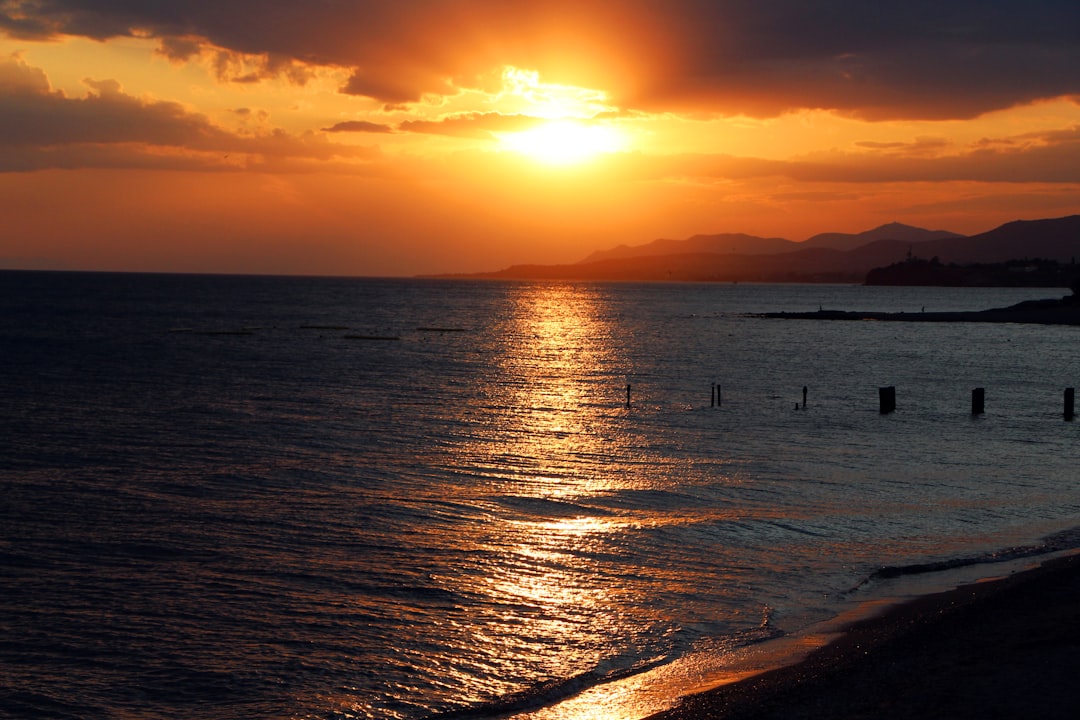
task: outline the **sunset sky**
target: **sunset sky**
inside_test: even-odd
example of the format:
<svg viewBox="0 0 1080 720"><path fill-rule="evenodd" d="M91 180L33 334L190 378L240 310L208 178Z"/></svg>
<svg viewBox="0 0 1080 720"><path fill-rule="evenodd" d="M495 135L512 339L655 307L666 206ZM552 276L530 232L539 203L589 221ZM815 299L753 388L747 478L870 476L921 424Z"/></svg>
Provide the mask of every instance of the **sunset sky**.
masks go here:
<svg viewBox="0 0 1080 720"><path fill-rule="evenodd" d="M824 231L859 232L891 221L974 234L1008 221L1080 214L1080 3L1073 0L972 1L741 0L0 0L0 267L167 271L385 275L493 270L515 263L572 263L599 249L703 233L738 232L800 240Z"/></svg>

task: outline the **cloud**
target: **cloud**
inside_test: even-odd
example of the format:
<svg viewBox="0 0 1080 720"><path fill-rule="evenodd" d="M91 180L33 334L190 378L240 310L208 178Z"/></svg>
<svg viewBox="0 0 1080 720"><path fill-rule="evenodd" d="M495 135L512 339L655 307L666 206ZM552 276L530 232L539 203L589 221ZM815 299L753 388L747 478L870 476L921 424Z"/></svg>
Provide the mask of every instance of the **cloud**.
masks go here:
<svg viewBox="0 0 1080 720"><path fill-rule="evenodd" d="M0 59L0 171L29 170L51 167L145 167L185 169L232 169L287 158L325 161L337 158L360 157L371 151L331 144L313 133L296 136L277 129L258 133L234 133L176 102L142 99L126 94L115 80L86 80L89 91L85 97L73 98L52 89L45 73L15 56Z"/></svg>
<svg viewBox="0 0 1080 720"><path fill-rule="evenodd" d="M446 78L432 77L422 69L406 64L400 64L395 66L374 67L367 69L355 69L341 90L343 94L371 97L384 102L390 106L401 106L420 101L425 94L440 95L452 95L458 92Z"/></svg>
<svg viewBox="0 0 1080 720"><path fill-rule="evenodd" d="M405 121L398 126L401 131L408 132L483 139L494 139L493 133L502 132L516 132L534 128L547 122L545 119L519 114L505 115L500 113L490 112L488 113L466 113L451 116L434 121Z"/></svg>
<svg viewBox="0 0 1080 720"><path fill-rule="evenodd" d="M422 4L361 0L345 3L334 0L187 0L182 3L136 3L126 0L0 0L0 29L19 38L40 38L66 34L102 39L135 34L161 38L163 53L175 60L191 58L198 43L219 49L225 66L239 57L265 57L261 67L229 78L252 81L280 72L302 82L306 68L319 65L345 69L351 74L342 90L396 105L482 86L482 77L505 65L538 70L547 81L605 89L622 108L771 116L796 108L828 109L866 118L966 118L1038 99L1080 94L1080 45L1074 38L1080 23L1080 4L1063 0L893 0L872 3L847 0L669 0L599 0L587 3L570 0L429 0Z"/></svg>
<svg viewBox="0 0 1080 720"><path fill-rule="evenodd" d="M698 183L711 183L769 178L783 178L804 183L931 183L970 182L1032 184L1080 184L1080 126L1062 130L983 139L966 146L948 144L932 138L919 139L912 143L855 143L853 151L835 151L782 160L776 160L719 154L690 154L659 156L625 154L614 159L619 165L617 174L626 179L652 181L664 179Z"/></svg>
<svg viewBox="0 0 1080 720"><path fill-rule="evenodd" d="M0 59L0 92L9 95L29 95L46 94L51 91L51 86L46 74L42 69L30 66L23 60L19 54L15 54L5 59Z"/></svg>
<svg viewBox="0 0 1080 720"><path fill-rule="evenodd" d="M799 107L833 109L870 119L905 118L966 118L1042 98L1072 94L1080 81L1080 48L1069 29L1080 23L1080 5L1049 0L1026 3L1013 0L979 1L968 0L859 3L834 0L807 2L800 0L732 0L719 6L683 33L688 42L672 68L638 94L641 104L662 106L690 101L764 116Z"/></svg>
<svg viewBox="0 0 1080 720"><path fill-rule="evenodd" d="M382 133L391 133L395 131L391 126L383 124L366 121L345 121L337 123L330 127L323 128L323 131L332 133L343 132Z"/></svg>
<svg viewBox="0 0 1080 720"><path fill-rule="evenodd" d="M951 148L947 154L927 156L919 143L912 144L907 153L831 153L791 161L785 171L786 176L803 181L833 181L862 183L883 182L957 182L968 181L1002 183L1080 183L1080 126L1065 130L981 140L966 147Z"/></svg>
<svg viewBox="0 0 1080 720"><path fill-rule="evenodd" d="M421 120L403 121L395 128L389 125L365 121L344 121L323 129L324 132L392 133L396 132L439 135L451 137L491 140L495 138L494 133L507 132L516 132L534 128L545 123L547 119L520 114L504 114L495 112L454 114L437 120Z"/></svg>
<svg viewBox="0 0 1080 720"><path fill-rule="evenodd" d="M0 63L0 77L17 79L14 84L0 84L0 146L50 146L79 143L125 143L138 142L159 145L196 147L200 149L225 150L229 147L229 134L210 123L205 116L188 112L178 103L155 101L145 102L123 93L116 81L85 81L92 91L84 98L69 98L40 84L41 72L15 61Z"/></svg>
<svg viewBox="0 0 1080 720"><path fill-rule="evenodd" d="M169 36L162 38L159 46L158 53L171 61L181 63L186 62L200 55L203 50L203 44L198 38Z"/></svg>
<svg viewBox="0 0 1080 720"><path fill-rule="evenodd" d="M953 148L953 143L946 138L932 137L920 137L911 142L893 142L861 141L854 143L857 148L885 153L912 155L936 155Z"/></svg>

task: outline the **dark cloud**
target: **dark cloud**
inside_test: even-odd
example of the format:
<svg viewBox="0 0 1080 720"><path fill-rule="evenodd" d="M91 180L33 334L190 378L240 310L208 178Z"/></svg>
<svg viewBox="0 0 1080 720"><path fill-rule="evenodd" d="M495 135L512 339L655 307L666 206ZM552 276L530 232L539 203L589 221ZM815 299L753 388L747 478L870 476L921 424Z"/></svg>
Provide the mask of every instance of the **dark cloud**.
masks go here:
<svg viewBox="0 0 1080 720"><path fill-rule="evenodd" d="M135 0L0 0L0 28L17 37L36 38L68 33L101 39L138 33L162 38L162 52L175 60L192 57L192 43L203 39L226 52L267 56L266 73L296 71L296 63L347 68L352 74L343 90L394 104L414 102L427 93L448 94L461 87L479 87L479 77L505 65L539 70L547 81L576 83L609 90L622 107L772 115L793 108L825 108L870 118L962 118L1043 98L1080 94L1080 4L1071 0L917 0L873 2L862 0L619 0L428 0L396 4L378 0L190 0L170 3Z"/></svg>
<svg viewBox="0 0 1080 720"><path fill-rule="evenodd" d="M163 56L175 62L185 62L199 55L202 51L202 44L198 39L187 37L164 37L161 40L158 52Z"/></svg>
<svg viewBox="0 0 1080 720"><path fill-rule="evenodd" d="M1080 4L1057 0L1022 2L1014 0L916 0L876 3L841 0L808 3L798 0L732 0L713 17L733 20L716 42L708 43L709 27L704 23L688 30L688 51L680 58L679 71L671 72L642 94L644 102L678 102L680 98L700 96L764 115L796 107L833 108L870 118L916 117L931 118L967 117L1037 99L1074 93L1080 82L1080 47L1072 30L1080 25Z"/></svg>
<svg viewBox="0 0 1080 720"><path fill-rule="evenodd" d="M324 161L340 157L364 155L364 150L334 145L314 134L297 136L278 130L256 134L236 134L213 123L210 119L173 102L145 100L126 94L115 80L85 80L90 91L85 97L73 98L51 88L46 74L16 57L0 59L0 171L35 169L45 167L171 167L176 169L207 168L237 169L236 159L228 163L229 154L243 154L249 163L265 163L270 159L292 158Z"/></svg>

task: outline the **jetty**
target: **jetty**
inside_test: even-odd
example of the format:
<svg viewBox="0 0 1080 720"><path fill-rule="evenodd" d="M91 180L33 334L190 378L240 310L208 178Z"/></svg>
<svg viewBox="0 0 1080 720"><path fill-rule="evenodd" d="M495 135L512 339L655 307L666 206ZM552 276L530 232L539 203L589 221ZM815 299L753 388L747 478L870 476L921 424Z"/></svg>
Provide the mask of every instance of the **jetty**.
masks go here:
<svg viewBox="0 0 1080 720"><path fill-rule="evenodd" d="M916 322L969 322L1080 325L1080 297L1074 295L1058 299L1030 300L1009 307L976 311L920 312L884 312L828 310L824 309L808 312L773 312L756 314L755 317L775 319L871 321Z"/></svg>

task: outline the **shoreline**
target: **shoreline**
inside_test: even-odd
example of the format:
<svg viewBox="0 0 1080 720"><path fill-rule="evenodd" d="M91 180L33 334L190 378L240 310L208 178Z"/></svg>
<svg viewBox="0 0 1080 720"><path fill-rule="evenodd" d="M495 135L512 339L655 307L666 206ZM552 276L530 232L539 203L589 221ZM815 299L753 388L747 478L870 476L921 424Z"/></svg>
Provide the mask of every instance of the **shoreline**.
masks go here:
<svg viewBox="0 0 1080 720"><path fill-rule="evenodd" d="M649 720L813 720L828 718L871 718L875 719L1025 717L1072 718L1080 704L1080 684L1075 681L1075 668L1080 667L1080 553L1046 561L1038 567L1000 578L915 598L887 608L883 613L848 624L835 639L807 654L803 660L681 699L674 708L651 716Z"/></svg>

